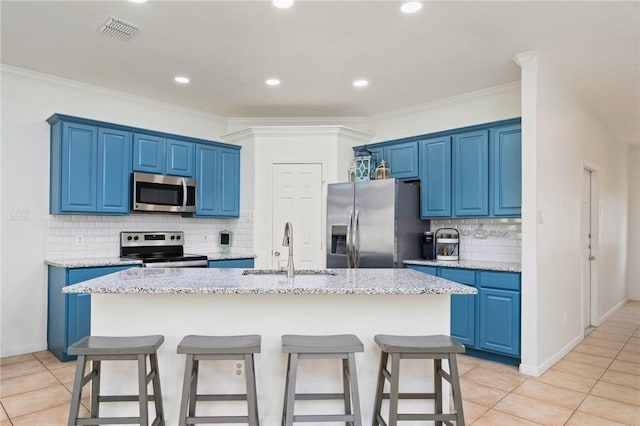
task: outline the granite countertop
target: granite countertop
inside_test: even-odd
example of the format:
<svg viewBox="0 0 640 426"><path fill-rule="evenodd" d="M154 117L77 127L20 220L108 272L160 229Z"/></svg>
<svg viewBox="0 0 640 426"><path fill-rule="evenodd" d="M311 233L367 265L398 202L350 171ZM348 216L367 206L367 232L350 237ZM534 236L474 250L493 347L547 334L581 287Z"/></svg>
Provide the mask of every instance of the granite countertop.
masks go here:
<svg viewBox="0 0 640 426"><path fill-rule="evenodd" d="M56 267L65 268L101 267L112 266L141 265L143 261L132 259L123 259L119 257L103 257L99 258L84 258L62 259L58 260L54 259L45 259L45 264ZM255 258L256 254L240 253L235 253L209 253L201 254L207 256L209 260L223 260L246 259Z"/></svg>
<svg viewBox="0 0 640 426"><path fill-rule="evenodd" d="M408 265L437 266L455 268L476 269L507 272L521 272L521 264L519 263L484 261L468 260L450 261L445 261L431 260L417 259L415 260L406 260L402 263Z"/></svg>
<svg viewBox="0 0 640 426"><path fill-rule="evenodd" d="M259 275L243 275L241 269L173 268L134 268L64 287L62 292L69 293L113 294L306 294L409 295L432 294L474 294L478 291L474 288L409 269L334 269L335 275L297 275L291 279L281 274Z"/></svg>

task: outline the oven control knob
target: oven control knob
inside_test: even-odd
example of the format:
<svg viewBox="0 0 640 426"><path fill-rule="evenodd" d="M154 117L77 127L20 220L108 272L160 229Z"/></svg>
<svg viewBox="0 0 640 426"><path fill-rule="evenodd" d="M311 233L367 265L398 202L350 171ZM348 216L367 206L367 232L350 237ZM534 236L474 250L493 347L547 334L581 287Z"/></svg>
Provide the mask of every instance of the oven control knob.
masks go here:
<svg viewBox="0 0 640 426"><path fill-rule="evenodd" d="M134 236L134 240L136 241L140 238L138 236Z"/></svg>
<svg viewBox="0 0 640 426"><path fill-rule="evenodd" d="M179 240L181 239L181 236L178 236L176 237L178 241Z"/></svg>
<svg viewBox="0 0 640 426"><path fill-rule="evenodd" d="M174 240L176 237L172 235L170 238L172 240Z"/></svg>
<svg viewBox="0 0 640 426"><path fill-rule="evenodd" d="M128 236L127 239L129 241L133 240L132 239L132 236Z"/></svg>

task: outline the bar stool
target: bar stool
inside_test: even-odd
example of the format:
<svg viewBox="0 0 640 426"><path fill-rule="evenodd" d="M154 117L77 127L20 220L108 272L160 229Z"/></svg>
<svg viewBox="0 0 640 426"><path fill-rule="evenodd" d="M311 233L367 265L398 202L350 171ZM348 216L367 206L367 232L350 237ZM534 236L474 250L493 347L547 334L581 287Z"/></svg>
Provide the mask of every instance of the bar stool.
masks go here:
<svg viewBox="0 0 640 426"><path fill-rule="evenodd" d="M229 336L202 336L190 335L184 337L177 347L177 354L187 354L183 382L179 422L179 426L208 423L247 423L252 426L259 426L254 360L254 353L260 353L261 337L257 335ZM244 360L247 394L197 394L199 364L200 360ZM196 416L196 405L197 401L247 401L248 409L248 416Z"/></svg>
<svg viewBox="0 0 640 426"><path fill-rule="evenodd" d="M148 401L154 402L156 416L151 426L165 426L157 356L157 350L164 341L164 337L160 335L150 335L148 336L114 337L96 336L86 336L68 348L68 355L78 355L68 422L68 426L83 425L120 424L137 424L148 426ZM113 360L137 360L138 366L138 395L113 395L108 396L100 395L101 362ZM99 417L99 404L103 402L124 402L139 401L139 417ZM79 412L82 395L82 388L91 381L90 418L79 418ZM91 370L85 377L84 373L87 361L92 361ZM153 388L153 395L149 395L147 387L151 380ZM150 370L147 372L146 356L149 357Z"/></svg>
<svg viewBox="0 0 640 426"><path fill-rule="evenodd" d="M290 426L295 422L334 422L343 421L354 426L361 426L361 416L355 357L355 352L364 352L364 345L356 335L338 335L322 336L300 335L282 335L282 349L284 353L288 353L287 375L285 385L282 424L286 426ZM326 359L328 358L342 359L343 393L315 393L299 394L295 393L298 359ZM345 414L294 415L294 404L296 400L335 400L344 399Z"/></svg>
<svg viewBox="0 0 640 426"><path fill-rule="evenodd" d="M456 354L465 352L465 347L454 339L446 335L416 336L375 335L374 339L382 351L374 406L373 425L387 426L381 414L382 399L389 399L389 426L396 426L398 421L421 421L428 420L435 421L436 426L442 426L443 422L448 425L452 425L451 421L456 421L457 426L465 426L457 365ZM399 368L401 359L434 359L434 393L399 393ZM398 403L399 399L435 399L435 413L398 414ZM442 414L443 393L442 388L442 379L448 380L452 387L455 414ZM441 363L443 359L447 359L450 373L443 371ZM390 393L383 393L386 378L390 383ZM391 371L387 370L388 355L391 355Z"/></svg>

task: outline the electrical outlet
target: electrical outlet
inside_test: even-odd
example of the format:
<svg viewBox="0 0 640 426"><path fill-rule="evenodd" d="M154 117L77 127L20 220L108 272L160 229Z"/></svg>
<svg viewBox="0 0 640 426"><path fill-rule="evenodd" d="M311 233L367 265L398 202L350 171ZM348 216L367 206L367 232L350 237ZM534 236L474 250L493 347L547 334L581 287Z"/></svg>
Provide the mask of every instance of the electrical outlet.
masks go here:
<svg viewBox="0 0 640 426"><path fill-rule="evenodd" d="M76 244L77 246L81 246L84 245L84 239L83 235L77 235L76 238Z"/></svg>
<svg viewBox="0 0 640 426"><path fill-rule="evenodd" d="M244 373L243 370L244 364L242 363L236 363L235 366L235 375L239 377L242 377Z"/></svg>

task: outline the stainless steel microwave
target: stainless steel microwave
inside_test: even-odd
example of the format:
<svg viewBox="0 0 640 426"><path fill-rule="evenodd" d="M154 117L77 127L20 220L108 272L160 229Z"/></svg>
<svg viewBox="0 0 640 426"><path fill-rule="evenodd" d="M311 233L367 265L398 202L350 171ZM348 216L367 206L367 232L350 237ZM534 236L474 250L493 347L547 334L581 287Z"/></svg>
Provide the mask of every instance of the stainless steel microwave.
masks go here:
<svg viewBox="0 0 640 426"><path fill-rule="evenodd" d="M196 211L196 180L192 178L142 173L132 173L132 183L131 187L132 195L132 211L161 212L184 213L191 213Z"/></svg>

